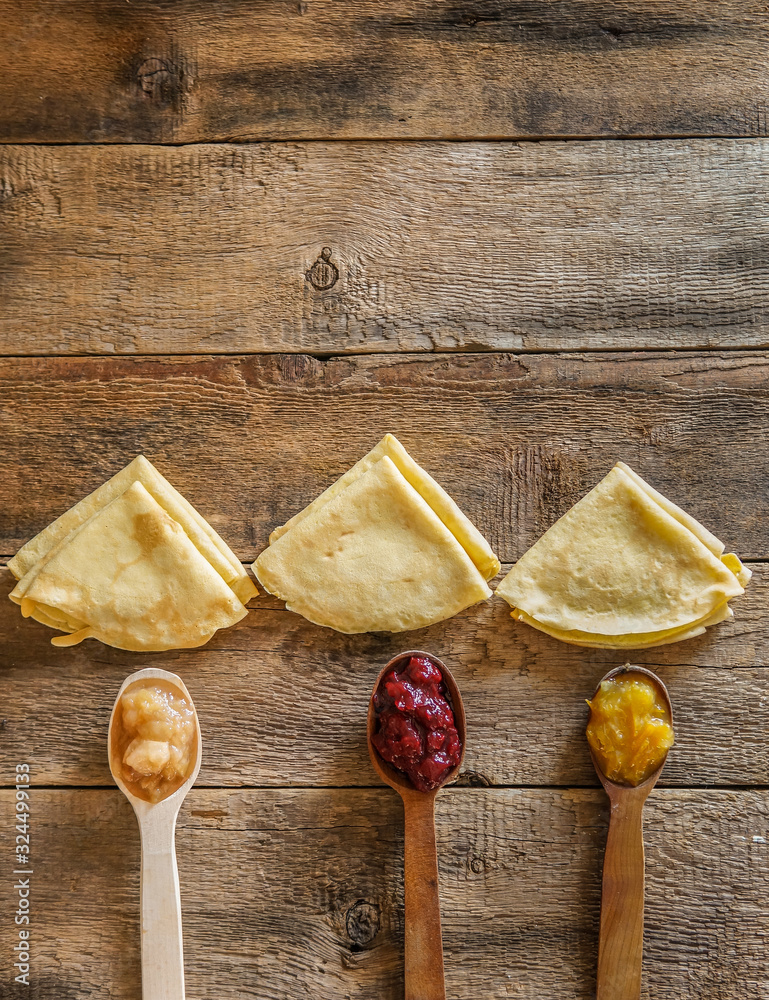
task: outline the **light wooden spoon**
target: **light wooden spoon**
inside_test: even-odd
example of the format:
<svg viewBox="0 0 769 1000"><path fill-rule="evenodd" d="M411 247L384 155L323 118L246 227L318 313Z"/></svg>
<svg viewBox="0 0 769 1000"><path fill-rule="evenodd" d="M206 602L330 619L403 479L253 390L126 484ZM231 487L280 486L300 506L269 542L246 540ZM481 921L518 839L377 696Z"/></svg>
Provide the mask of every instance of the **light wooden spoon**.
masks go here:
<svg viewBox="0 0 769 1000"><path fill-rule="evenodd" d="M446 1000L444 974L434 813L435 798L441 787L456 776L463 760L447 773L439 787L430 791L417 791L405 774L392 767L380 757L371 741L376 729L376 714L373 699L386 672L412 656L423 656L435 663L441 670L464 756L466 733L465 713L460 692L452 675L443 662L434 655L420 651L408 651L393 658L378 675L369 704L367 723L368 747L373 767L382 780L399 793L403 801L405 826L404 861L405 902L405 1000Z"/></svg>
<svg viewBox="0 0 769 1000"><path fill-rule="evenodd" d="M645 802L660 776L667 754L660 765L645 781L634 787L618 784L607 778L591 748L590 753L598 776L609 797L611 809L609 827L604 857L597 983L597 1000L639 1000L641 991L644 909L644 853L642 815ZM670 716L671 726L673 718L672 707L667 689L658 676L646 668L626 664L607 673L596 688L596 694L602 682L627 673L638 673L652 680L663 694Z"/></svg>
<svg viewBox="0 0 769 1000"><path fill-rule="evenodd" d="M115 782L131 803L138 819L141 836L141 869L140 892L141 922L142 1000L185 1000L182 929L179 883L174 841L177 816L182 802L196 778L201 764L202 744L197 712L194 716L197 735L196 757L191 773L183 784L169 796L154 804L135 795L123 782L117 749L117 726L115 722L121 697L130 686L154 681L162 681L176 689L194 710L194 705L185 685L177 675L157 668L147 668L134 673L124 681L117 696L110 720L108 742L109 764Z"/></svg>

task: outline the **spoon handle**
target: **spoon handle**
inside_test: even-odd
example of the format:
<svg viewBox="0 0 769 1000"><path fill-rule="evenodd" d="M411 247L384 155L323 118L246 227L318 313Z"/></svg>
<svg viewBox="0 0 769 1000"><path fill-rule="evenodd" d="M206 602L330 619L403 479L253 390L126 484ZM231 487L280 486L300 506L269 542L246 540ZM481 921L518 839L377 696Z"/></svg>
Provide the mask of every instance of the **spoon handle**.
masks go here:
<svg viewBox="0 0 769 1000"><path fill-rule="evenodd" d="M185 1000L181 911L178 873L174 841L176 817L156 809L148 813L141 824L141 904L142 1000Z"/></svg>
<svg viewBox="0 0 769 1000"><path fill-rule="evenodd" d="M445 1000L444 974L434 814L435 794L414 792L403 796L405 820L404 870L405 878L405 1000Z"/></svg>
<svg viewBox="0 0 769 1000"><path fill-rule="evenodd" d="M642 814L646 793L633 794L629 789L624 789L616 798L612 798L609 828L604 858L597 985L597 1000L636 1000L640 998L643 949L644 899L644 849L642 827Z"/></svg>

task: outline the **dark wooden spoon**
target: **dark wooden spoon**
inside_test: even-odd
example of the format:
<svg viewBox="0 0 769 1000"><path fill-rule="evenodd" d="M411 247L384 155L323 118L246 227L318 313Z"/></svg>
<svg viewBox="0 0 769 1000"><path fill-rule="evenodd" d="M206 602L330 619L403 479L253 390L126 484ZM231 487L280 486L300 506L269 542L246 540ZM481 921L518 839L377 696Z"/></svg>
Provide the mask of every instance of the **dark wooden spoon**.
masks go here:
<svg viewBox="0 0 769 1000"><path fill-rule="evenodd" d="M591 757L599 778L610 799L610 820L604 859L597 982L597 1000L639 1000L641 991L644 912L644 881L645 871L642 817L645 801L659 779L666 760L667 754L658 768L643 782L636 786L626 786L608 779L602 771L599 761L590 747ZM596 694L602 682L629 673L637 673L652 680L664 697L670 716L671 726L673 719L672 707L667 689L658 676L646 668L627 664L608 672L597 685Z"/></svg>
<svg viewBox="0 0 769 1000"><path fill-rule="evenodd" d="M369 704L367 724L367 741L373 767L382 780L398 792L403 801L405 826L404 863L405 898L405 1000L446 1000L444 974L434 814L435 799L440 788L457 775L462 762L446 773L439 787L430 791L421 791L415 788L405 774L392 767L380 757L371 740L377 727L374 698L384 674L398 664L414 656L426 657L440 668L453 713L464 756L466 732L465 714L461 696L453 676L443 662L434 655L420 651L408 651L393 658L378 675Z"/></svg>

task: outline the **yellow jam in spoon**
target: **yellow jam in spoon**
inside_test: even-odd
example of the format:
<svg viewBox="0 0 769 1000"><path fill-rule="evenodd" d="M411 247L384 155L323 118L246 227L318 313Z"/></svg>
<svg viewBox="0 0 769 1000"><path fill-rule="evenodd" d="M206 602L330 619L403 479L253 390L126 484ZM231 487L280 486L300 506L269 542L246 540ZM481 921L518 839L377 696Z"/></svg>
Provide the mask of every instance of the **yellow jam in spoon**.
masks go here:
<svg viewBox="0 0 769 1000"><path fill-rule="evenodd" d="M587 739L603 773L609 780L619 784L635 786L649 778L661 765L674 741L672 722L667 700L651 678L632 670L602 681L593 699L587 702L591 711L587 731Z"/></svg>

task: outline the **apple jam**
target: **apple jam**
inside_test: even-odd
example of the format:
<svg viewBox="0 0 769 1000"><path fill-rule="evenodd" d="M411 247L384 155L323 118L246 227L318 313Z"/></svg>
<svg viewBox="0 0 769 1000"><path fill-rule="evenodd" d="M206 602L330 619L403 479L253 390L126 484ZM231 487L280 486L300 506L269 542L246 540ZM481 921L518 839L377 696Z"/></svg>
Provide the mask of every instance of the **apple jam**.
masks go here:
<svg viewBox="0 0 769 1000"><path fill-rule="evenodd" d="M461 762L462 747L440 668L426 656L412 656L399 662L384 675L373 697L377 728L371 740L381 758L407 776L415 788L422 791L429 791L441 785L449 772Z"/></svg>
<svg viewBox="0 0 769 1000"><path fill-rule="evenodd" d="M127 689L121 697L113 727L112 761L119 762L121 778L131 792L146 801L158 802L175 792L188 778L196 763L197 749L197 724L194 708L174 686L159 679L148 683L141 681Z"/></svg>
<svg viewBox="0 0 769 1000"><path fill-rule="evenodd" d="M675 739L667 701L652 679L632 671L601 682L599 689L589 705L591 710L587 731L587 739L604 775L612 781L624 785L636 786L644 781L659 768Z"/></svg>

